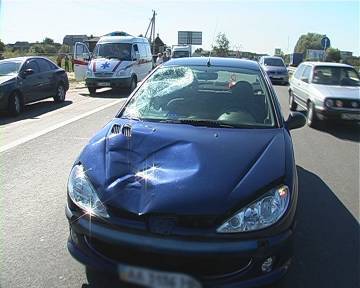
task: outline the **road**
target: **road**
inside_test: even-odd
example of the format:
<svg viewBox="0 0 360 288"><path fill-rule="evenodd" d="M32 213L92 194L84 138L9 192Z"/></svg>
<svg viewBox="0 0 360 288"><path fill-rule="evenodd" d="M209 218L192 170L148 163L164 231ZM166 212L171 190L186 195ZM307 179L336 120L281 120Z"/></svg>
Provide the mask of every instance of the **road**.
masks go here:
<svg viewBox="0 0 360 288"><path fill-rule="evenodd" d="M48 100L28 106L23 116L14 120L1 114L0 119L0 260L0 287L6 288L19 287L81 287L83 283L87 283L83 266L72 259L66 248L66 242L68 235L68 225L64 213L64 207L66 200L66 184L69 171L75 158L91 136L115 115L127 95L103 92L96 97L89 97L85 89L73 89L68 94L68 101L61 105L57 105ZM299 175L299 191L298 222L295 240L295 253L292 267L288 274L276 287L341 287L352 288L359 287L359 147L359 132L356 127L338 125L334 127L323 126L319 131L306 127L292 132ZM275 86L285 117L288 115L286 86Z"/></svg>

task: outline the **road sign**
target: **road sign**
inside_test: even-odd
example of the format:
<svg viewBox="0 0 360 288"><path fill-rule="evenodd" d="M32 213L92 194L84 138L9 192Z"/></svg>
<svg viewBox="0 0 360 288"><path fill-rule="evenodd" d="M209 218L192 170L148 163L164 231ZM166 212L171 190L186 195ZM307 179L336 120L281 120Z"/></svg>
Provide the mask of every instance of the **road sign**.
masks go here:
<svg viewBox="0 0 360 288"><path fill-rule="evenodd" d="M330 47L330 39L326 36L322 38L321 41L321 45L323 49L326 49Z"/></svg>
<svg viewBox="0 0 360 288"><path fill-rule="evenodd" d="M178 44L181 45L187 44L190 45L202 45L202 32L194 31L178 31Z"/></svg>

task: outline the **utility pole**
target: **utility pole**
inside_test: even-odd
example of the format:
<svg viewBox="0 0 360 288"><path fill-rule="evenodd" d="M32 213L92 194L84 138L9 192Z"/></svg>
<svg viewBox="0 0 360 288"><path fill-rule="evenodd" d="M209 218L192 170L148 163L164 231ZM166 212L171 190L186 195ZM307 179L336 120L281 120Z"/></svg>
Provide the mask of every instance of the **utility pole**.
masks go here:
<svg viewBox="0 0 360 288"><path fill-rule="evenodd" d="M155 21L156 15L157 15L155 10L152 10L153 14L145 34L145 37L149 39L150 43L151 46L152 44L152 53L154 56L155 52ZM149 28L150 29L149 38L148 36Z"/></svg>

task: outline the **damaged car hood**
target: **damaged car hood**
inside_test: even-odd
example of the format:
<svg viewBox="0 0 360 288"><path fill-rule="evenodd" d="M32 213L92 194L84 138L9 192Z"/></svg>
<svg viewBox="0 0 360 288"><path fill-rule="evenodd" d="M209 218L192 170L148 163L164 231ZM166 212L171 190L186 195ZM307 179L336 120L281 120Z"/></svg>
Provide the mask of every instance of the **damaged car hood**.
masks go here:
<svg viewBox="0 0 360 288"><path fill-rule="evenodd" d="M283 128L263 129L235 129L202 127L179 124L156 123L116 118L104 127L89 143L80 155L79 160L85 167L87 175L98 192L100 199L106 206L138 214L155 213L219 215L240 204L252 201L259 190L283 177L285 172L285 153L284 132Z"/></svg>

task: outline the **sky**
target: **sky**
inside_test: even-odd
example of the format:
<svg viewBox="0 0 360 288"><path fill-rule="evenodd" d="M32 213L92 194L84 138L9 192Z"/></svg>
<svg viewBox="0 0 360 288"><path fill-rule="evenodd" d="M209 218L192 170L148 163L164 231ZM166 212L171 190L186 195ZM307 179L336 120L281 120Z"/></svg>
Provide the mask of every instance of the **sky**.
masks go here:
<svg viewBox="0 0 360 288"><path fill-rule="evenodd" d="M236 50L273 54L275 48L280 48L286 53L291 53L299 37L308 32L314 32L327 35L330 39L331 46L346 51L352 51L356 55L360 55L360 0L354 1L274 1L260 0L250 1L232 0L227 1L205 0L192 1L186 0L177 1L173 0L162 1L148 0L0 0L0 39L6 43L13 43L17 41L27 41L32 42L41 41L47 36L61 43L63 38L66 34L83 34L100 36L112 31L125 31L133 35L145 34L152 14L152 9L156 10L156 31L167 45L177 45L177 31L203 31L203 45L194 47L210 48L219 32L225 33L230 42L230 48Z"/></svg>

